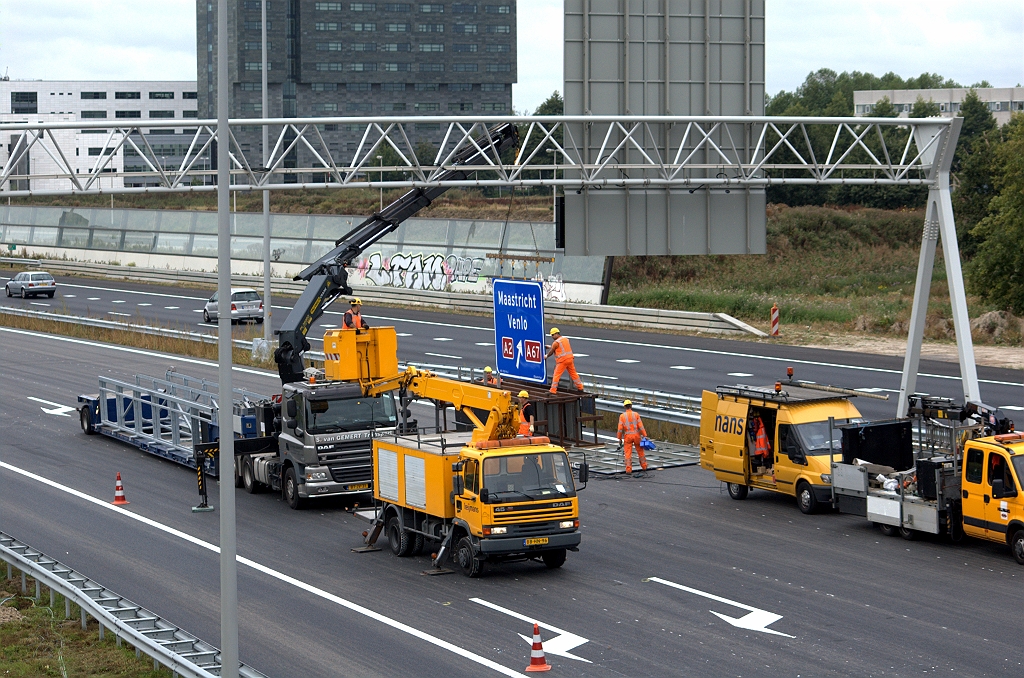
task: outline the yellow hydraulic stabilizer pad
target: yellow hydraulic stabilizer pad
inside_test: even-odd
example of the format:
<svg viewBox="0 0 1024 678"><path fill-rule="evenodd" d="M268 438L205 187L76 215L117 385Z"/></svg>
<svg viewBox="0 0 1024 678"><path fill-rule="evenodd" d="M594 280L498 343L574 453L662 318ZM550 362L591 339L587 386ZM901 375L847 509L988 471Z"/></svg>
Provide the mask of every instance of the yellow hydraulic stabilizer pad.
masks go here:
<svg viewBox="0 0 1024 678"><path fill-rule="evenodd" d="M375 327L366 330L346 329L329 330L324 334L325 375L328 380L347 381L384 379L398 376L397 341L395 327Z"/></svg>

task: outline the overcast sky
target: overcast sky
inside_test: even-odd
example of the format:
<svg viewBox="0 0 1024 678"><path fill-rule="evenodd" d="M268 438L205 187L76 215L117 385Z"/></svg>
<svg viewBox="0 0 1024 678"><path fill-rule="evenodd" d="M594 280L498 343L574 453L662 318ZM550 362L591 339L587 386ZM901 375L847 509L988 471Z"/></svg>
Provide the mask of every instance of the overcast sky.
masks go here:
<svg viewBox="0 0 1024 678"><path fill-rule="evenodd" d="M770 93L797 87L809 72L826 66L837 71L858 70L881 74L891 70L905 77L933 71L966 84L987 80L996 86L1012 86L1024 81L1024 3L1020 0L900 0L847 0L838 3L819 0L768 0L766 51L767 88ZM8 69L12 79L120 80L195 79L196 70L195 33L195 0L0 0L0 72ZM561 90L562 40L561 0L518 0L519 82L514 89L514 106L517 111L531 111L554 90Z"/></svg>

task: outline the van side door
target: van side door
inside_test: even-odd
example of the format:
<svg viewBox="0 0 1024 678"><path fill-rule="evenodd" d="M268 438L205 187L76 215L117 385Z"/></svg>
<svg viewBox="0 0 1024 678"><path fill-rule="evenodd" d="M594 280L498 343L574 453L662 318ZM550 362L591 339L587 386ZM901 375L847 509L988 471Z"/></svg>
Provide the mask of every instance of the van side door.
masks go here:
<svg viewBox="0 0 1024 678"><path fill-rule="evenodd" d="M987 491L988 487L984 485L985 453L983 449L975 447L968 447L965 451L965 457L963 470L962 497L963 526L965 534L983 538L987 536L985 517L985 501L991 499Z"/></svg>
<svg viewBox="0 0 1024 678"><path fill-rule="evenodd" d="M714 462L714 469L719 480L744 485L749 483L749 457L745 443L748 409L748 403L720 399L715 417L713 434Z"/></svg>
<svg viewBox="0 0 1024 678"><path fill-rule="evenodd" d="M1020 488L1015 483L1009 459L1002 451L987 450L986 485L991 498L985 506L986 529L988 538L1000 542L1005 540L1009 521L1014 512L1011 508L1011 503L1016 504L1020 497Z"/></svg>

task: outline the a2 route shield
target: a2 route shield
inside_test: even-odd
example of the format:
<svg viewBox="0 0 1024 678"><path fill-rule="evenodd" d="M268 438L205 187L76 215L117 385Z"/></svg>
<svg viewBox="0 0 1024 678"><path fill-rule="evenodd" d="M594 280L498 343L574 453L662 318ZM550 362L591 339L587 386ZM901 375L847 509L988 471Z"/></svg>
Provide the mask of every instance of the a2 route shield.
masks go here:
<svg viewBox="0 0 1024 678"><path fill-rule="evenodd" d="M493 286L495 338L497 372L503 376L541 383L546 382L546 371L544 358L545 346L543 303L543 290L541 282L494 279Z"/></svg>

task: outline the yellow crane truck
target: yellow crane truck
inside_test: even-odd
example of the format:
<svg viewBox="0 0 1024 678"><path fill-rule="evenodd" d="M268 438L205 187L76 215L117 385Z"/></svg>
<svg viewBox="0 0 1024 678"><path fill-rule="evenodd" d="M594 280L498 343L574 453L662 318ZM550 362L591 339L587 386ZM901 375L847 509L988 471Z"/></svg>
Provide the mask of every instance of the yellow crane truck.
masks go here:
<svg viewBox="0 0 1024 678"><path fill-rule="evenodd" d="M700 460L703 468L714 472L717 479L726 483L730 498L743 500L753 488L794 496L801 511L806 514L814 513L824 505L832 505L831 462L839 456L841 443L837 426L859 421L862 415L849 399L860 393L850 390L793 382L791 375L789 382L766 387L744 386L722 386L702 394L700 434ZM763 427L764 437L758 450L756 433Z"/></svg>
<svg viewBox="0 0 1024 678"><path fill-rule="evenodd" d="M580 542L578 502L571 464L564 449L551 443L547 437L516 437L519 412L507 390L444 378L412 367L398 371L394 328L382 327L365 330L334 330L325 334L325 377L330 381L358 381L367 399L398 391L403 417L407 416L406 404L412 399L425 399L452 406L474 422L475 430L459 433L438 431L426 436L417 428L404 424L373 439L373 489L375 504L372 528L365 533L365 546L372 548L383 531L395 556L405 557L420 551L426 542L441 543L432 560L437 569L448 554L465 576L479 577L486 562L534 559L553 569L563 565L567 551L577 551ZM589 471L585 461L578 469L579 482L585 487ZM489 413L483 422L475 412Z"/></svg>

